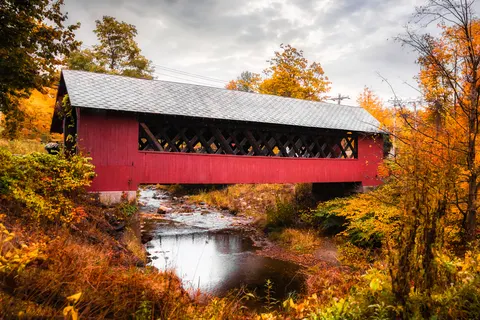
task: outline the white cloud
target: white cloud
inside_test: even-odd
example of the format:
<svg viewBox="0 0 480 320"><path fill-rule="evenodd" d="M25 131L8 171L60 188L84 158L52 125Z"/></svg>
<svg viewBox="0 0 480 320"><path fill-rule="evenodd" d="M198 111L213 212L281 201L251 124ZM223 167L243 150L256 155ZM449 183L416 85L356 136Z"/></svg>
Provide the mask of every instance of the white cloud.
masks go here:
<svg viewBox="0 0 480 320"><path fill-rule="evenodd" d="M320 62L333 83L331 95L348 94L354 99L347 102L352 105L365 84L372 87L381 96L386 99L391 96L389 88L376 76L377 71L389 78L400 95L407 96L417 95L415 91L402 83L405 79L413 83L412 79L418 71L414 56L391 39L400 33L414 11L414 0L271 0L249 1L225 0L139 0L135 1L95 0L65 0L71 22L81 21L82 25L77 37L88 45L94 44L96 38L92 32L95 26L94 21L105 15L110 15L137 26L139 34L137 39L144 54L157 65L224 80L232 79L245 70L260 72L267 66L266 60L270 58L281 43L289 43L303 50L308 60ZM158 69L158 78L182 82L180 78L195 80L185 75L166 72ZM222 83L196 79L195 81L218 86Z"/></svg>

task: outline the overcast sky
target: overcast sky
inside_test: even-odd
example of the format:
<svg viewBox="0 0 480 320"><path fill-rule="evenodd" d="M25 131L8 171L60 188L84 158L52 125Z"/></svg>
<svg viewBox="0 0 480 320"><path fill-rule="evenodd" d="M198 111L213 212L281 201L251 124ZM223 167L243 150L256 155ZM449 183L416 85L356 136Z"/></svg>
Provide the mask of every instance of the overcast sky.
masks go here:
<svg viewBox="0 0 480 320"><path fill-rule="evenodd" d="M415 55L392 39L403 31L404 25L409 21L416 5L425 3L419 0L259 0L253 1L223 0L65 0L65 7L71 22L81 22L82 26L77 33L79 39L87 46L95 44L96 38L92 31L95 27L95 21L105 15L110 15L136 26L138 30L137 40L144 55L158 65L156 75L158 79L205 84L215 86L224 86L222 82L190 77L183 73L166 71L163 67L225 81L235 78L244 70L260 73L267 65L266 60L270 58L281 43L290 44L298 49L302 49L307 59L321 63L332 84L331 94L351 95L352 100L344 100L344 104L353 104L364 86L369 86L386 100L393 96L389 88L377 75L377 71L388 78L399 95L406 98L418 96L417 92L402 82L416 83L414 79L419 67L415 64Z"/></svg>

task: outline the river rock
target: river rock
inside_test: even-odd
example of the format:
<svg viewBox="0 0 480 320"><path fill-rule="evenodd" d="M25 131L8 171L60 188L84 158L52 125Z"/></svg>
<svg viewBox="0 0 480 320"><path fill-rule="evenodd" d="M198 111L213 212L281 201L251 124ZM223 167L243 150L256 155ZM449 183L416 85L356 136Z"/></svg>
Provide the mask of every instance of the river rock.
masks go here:
<svg viewBox="0 0 480 320"><path fill-rule="evenodd" d="M161 206L157 209L157 213L161 214L165 214L173 210L171 209L173 208L170 208L165 206Z"/></svg>

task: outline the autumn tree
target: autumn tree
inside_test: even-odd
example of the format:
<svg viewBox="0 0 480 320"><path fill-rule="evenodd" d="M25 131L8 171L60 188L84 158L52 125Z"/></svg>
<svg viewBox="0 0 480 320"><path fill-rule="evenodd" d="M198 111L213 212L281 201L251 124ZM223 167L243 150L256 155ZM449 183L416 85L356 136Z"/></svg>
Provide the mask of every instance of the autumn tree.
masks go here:
<svg viewBox="0 0 480 320"><path fill-rule="evenodd" d="M303 51L295 48L290 45L286 45L280 44L281 50L274 53L274 57L268 61L271 66L264 70L265 78L259 86L259 92L263 93L308 100L320 101L326 98L322 95L327 93L330 89L328 78L324 75L324 71L320 64L316 62L310 63L303 55Z"/></svg>
<svg viewBox="0 0 480 320"><path fill-rule="evenodd" d="M67 56L78 47L79 43L74 38L74 30L78 28L80 24L72 25L64 25L68 15L61 12L63 0L54 1L50 0L36 0L26 1L2 0L0 4L0 110L5 116L3 135L10 139L16 138L22 126L24 115L19 108L19 99L28 97L34 88L43 92L43 88L51 84L55 76L58 66L61 62L62 57Z"/></svg>
<svg viewBox="0 0 480 320"><path fill-rule="evenodd" d="M377 119L385 127L390 127L392 124L392 119L393 115L391 111L384 106L381 100L370 88L365 86L363 92L359 94L358 99L357 97L357 102L359 106L365 109Z"/></svg>
<svg viewBox="0 0 480 320"><path fill-rule="evenodd" d="M73 53L67 63L68 69L115 74L139 78L152 79L154 70L152 62L142 55L135 38L137 34L137 30L135 26L122 21L121 23L114 18L109 16L105 16L100 20L96 20L96 28L94 31L97 37L99 44L93 46L93 50L87 49L79 51Z"/></svg>
<svg viewBox="0 0 480 320"><path fill-rule="evenodd" d="M247 71L245 71L241 73L241 75L236 79L238 80L232 80L227 84L225 88L230 90L234 90L248 92L258 92L258 87L261 80L261 76L258 74Z"/></svg>
<svg viewBox="0 0 480 320"><path fill-rule="evenodd" d="M227 89L261 93L308 100L320 101L325 99L324 94L330 90L330 83L328 79L324 74L324 70L319 63L315 62L310 63L303 55L303 51L295 48L290 45L286 45L280 44L281 50L274 53L274 57L267 61L271 65L263 71L265 78L261 79L260 75L249 72L243 72L241 76L229 82L226 87Z"/></svg>
<svg viewBox="0 0 480 320"><path fill-rule="evenodd" d="M479 132L480 56L479 24L472 10L474 0L430 0L427 5L417 9L417 17L423 21L427 20L439 23L443 31L440 37L435 37L428 34L421 34L408 30L405 36L399 38L402 43L414 49L419 55L419 62L422 67L421 81L437 130L431 139L444 139L444 141L456 141L450 152L458 154L458 165L463 169L456 184L465 188L456 188L459 192L457 206L463 216L463 238L465 244L470 243L475 239L477 226L478 197L480 167L478 161L477 140Z"/></svg>

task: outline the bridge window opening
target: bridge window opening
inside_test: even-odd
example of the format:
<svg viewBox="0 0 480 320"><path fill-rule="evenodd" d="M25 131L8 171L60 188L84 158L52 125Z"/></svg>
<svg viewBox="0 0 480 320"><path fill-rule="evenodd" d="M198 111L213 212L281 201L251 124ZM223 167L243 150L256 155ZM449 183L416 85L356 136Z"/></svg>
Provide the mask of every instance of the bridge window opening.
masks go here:
<svg viewBox="0 0 480 320"><path fill-rule="evenodd" d="M289 157L294 158L326 158L353 159L357 158L357 144L358 138L356 134L351 132L335 132L318 129L266 125L262 128L259 124L252 125L233 123L226 121L183 119L179 117L155 116L157 117L139 118L139 151L146 151L211 154L221 154L255 156Z"/></svg>

